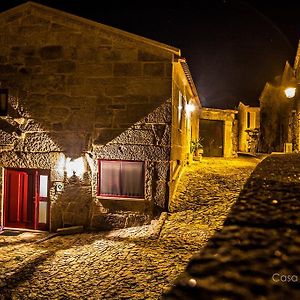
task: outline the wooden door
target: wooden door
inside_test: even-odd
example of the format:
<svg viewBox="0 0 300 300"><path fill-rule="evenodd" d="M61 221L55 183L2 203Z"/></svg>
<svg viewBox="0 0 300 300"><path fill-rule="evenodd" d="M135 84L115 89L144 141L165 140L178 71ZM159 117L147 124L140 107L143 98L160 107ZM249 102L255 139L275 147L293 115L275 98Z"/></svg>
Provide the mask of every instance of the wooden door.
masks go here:
<svg viewBox="0 0 300 300"><path fill-rule="evenodd" d="M224 125L224 121L214 120L207 120L201 119L199 125L199 136L203 138L203 156L220 157L224 156L223 155L223 144L224 128L223 130Z"/></svg>
<svg viewBox="0 0 300 300"><path fill-rule="evenodd" d="M25 228L34 228L34 205L29 185L30 182L28 174L26 172L14 170L6 170L5 195L5 212L4 219L6 227Z"/></svg>
<svg viewBox="0 0 300 300"><path fill-rule="evenodd" d="M4 226L7 227L32 229L47 230L49 227L49 199L48 195L49 191L49 171L43 170L21 169L6 169L5 174L4 210Z"/></svg>

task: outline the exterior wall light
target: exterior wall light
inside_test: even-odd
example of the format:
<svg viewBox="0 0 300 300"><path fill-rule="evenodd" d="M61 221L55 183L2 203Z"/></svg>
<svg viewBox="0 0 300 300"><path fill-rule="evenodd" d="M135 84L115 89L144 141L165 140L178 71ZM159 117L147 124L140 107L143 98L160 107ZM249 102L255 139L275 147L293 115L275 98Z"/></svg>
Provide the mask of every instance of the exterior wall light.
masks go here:
<svg viewBox="0 0 300 300"><path fill-rule="evenodd" d="M192 104L190 103L186 105L186 112L189 116L191 112L192 113L195 109L195 106Z"/></svg>
<svg viewBox="0 0 300 300"><path fill-rule="evenodd" d="M68 178L75 175L75 176L82 177L85 171L84 162L84 161L83 157L80 157L76 159L67 158L66 163L66 168L67 176Z"/></svg>
<svg viewBox="0 0 300 300"><path fill-rule="evenodd" d="M8 89L0 89L0 116L7 116L8 112Z"/></svg>
<svg viewBox="0 0 300 300"><path fill-rule="evenodd" d="M295 96L296 92L296 88L294 87L289 87L285 89L284 92L287 98L293 98Z"/></svg>
<svg viewBox="0 0 300 300"><path fill-rule="evenodd" d="M65 169L66 163L66 158L64 154L62 153L61 153L58 158L56 163L55 168L57 174L60 179L62 179L64 176Z"/></svg>

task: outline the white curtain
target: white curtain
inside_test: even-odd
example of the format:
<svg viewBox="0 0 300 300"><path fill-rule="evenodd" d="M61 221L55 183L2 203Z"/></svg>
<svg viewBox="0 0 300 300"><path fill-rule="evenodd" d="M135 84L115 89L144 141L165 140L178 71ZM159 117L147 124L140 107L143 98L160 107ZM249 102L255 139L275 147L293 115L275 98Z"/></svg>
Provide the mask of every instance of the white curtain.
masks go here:
<svg viewBox="0 0 300 300"><path fill-rule="evenodd" d="M144 194L143 190L144 186L143 165L141 162L122 162L122 167L121 171L122 175L122 194L130 197L131 196L138 197L138 196L142 197Z"/></svg>
<svg viewBox="0 0 300 300"><path fill-rule="evenodd" d="M143 162L111 161L101 161L100 180L101 183L100 188L100 194L103 195L117 196L130 197L144 197L144 168Z"/></svg>
<svg viewBox="0 0 300 300"><path fill-rule="evenodd" d="M106 161L102 161L101 164L101 194L108 195L121 195L121 188L120 183L121 179L120 174L121 167L120 163L116 162Z"/></svg>

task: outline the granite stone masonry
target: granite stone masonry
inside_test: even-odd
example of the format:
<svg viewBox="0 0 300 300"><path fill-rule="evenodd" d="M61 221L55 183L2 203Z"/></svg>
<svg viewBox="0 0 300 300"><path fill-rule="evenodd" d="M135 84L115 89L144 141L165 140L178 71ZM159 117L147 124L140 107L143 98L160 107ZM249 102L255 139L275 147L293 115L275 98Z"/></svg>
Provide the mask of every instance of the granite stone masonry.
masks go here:
<svg viewBox="0 0 300 300"><path fill-rule="evenodd" d="M173 181L178 179L176 166L181 169L187 164L191 131L198 135L197 126L200 102L186 62L181 58L179 49L123 31L32 2L28 2L0 14L0 86L8 90L8 115L0 117L0 165L5 171L0 185L7 190L0 206L2 225L7 227L50 230L54 231L58 228L76 225L95 230L116 227L120 228L148 223L161 212L167 210L172 194ZM122 174L127 174L120 184L112 180L105 184L100 179L108 176L100 165L102 161L111 161L110 170L123 162L123 167L130 162L140 162L140 177L144 177L139 184L139 193L132 192L135 188L128 178L137 164L131 164ZM179 90L185 96L186 103L194 104L195 110L189 117L184 109L182 115L183 124L181 141L174 155L173 144L179 134L176 109ZM47 195L42 196L44 203L35 203L33 190L39 191L39 176L48 176ZM22 179L27 188L24 197L13 199L8 195L23 193L15 188ZM27 207L27 210L17 211L18 207ZM18 214L23 216L22 220L15 218Z"/></svg>
<svg viewBox="0 0 300 300"><path fill-rule="evenodd" d="M300 132L299 120L300 116L300 107L299 88L298 88L300 76L300 41L298 41L298 47L292 65L290 61L286 61L285 65L281 73L272 80L266 83L259 98L260 102L261 116L261 125L259 147L259 152L270 153L276 151L284 151L288 153L295 151L299 154L300 148L299 134ZM291 94L287 93L287 89L291 87L295 87L294 93Z"/></svg>
<svg viewBox="0 0 300 300"><path fill-rule="evenodd" d="M216 233L206 246L196 255L191 259L184 273L177 280L174 287L164 295L163 299L276 299L298 299L300 288L300 261L299 212L300 208L299 204L300 194L299 186L300 182L300 154L280 155L270 155L260 163L252 174L227 218L222 229Z"/></svg>

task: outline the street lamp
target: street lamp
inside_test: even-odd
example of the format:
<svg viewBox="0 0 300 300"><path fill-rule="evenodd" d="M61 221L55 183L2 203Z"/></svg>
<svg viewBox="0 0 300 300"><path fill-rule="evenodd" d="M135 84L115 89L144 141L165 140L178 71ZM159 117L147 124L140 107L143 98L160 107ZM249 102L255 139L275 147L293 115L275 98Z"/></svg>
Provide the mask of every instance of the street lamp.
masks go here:
<svg viewBox="0 0 300 300"><path fill-rule="evenodd" d="M284 92L287 98L294 98L296 93L296 88L294 87L289 87L285 89Z"/></svg>

